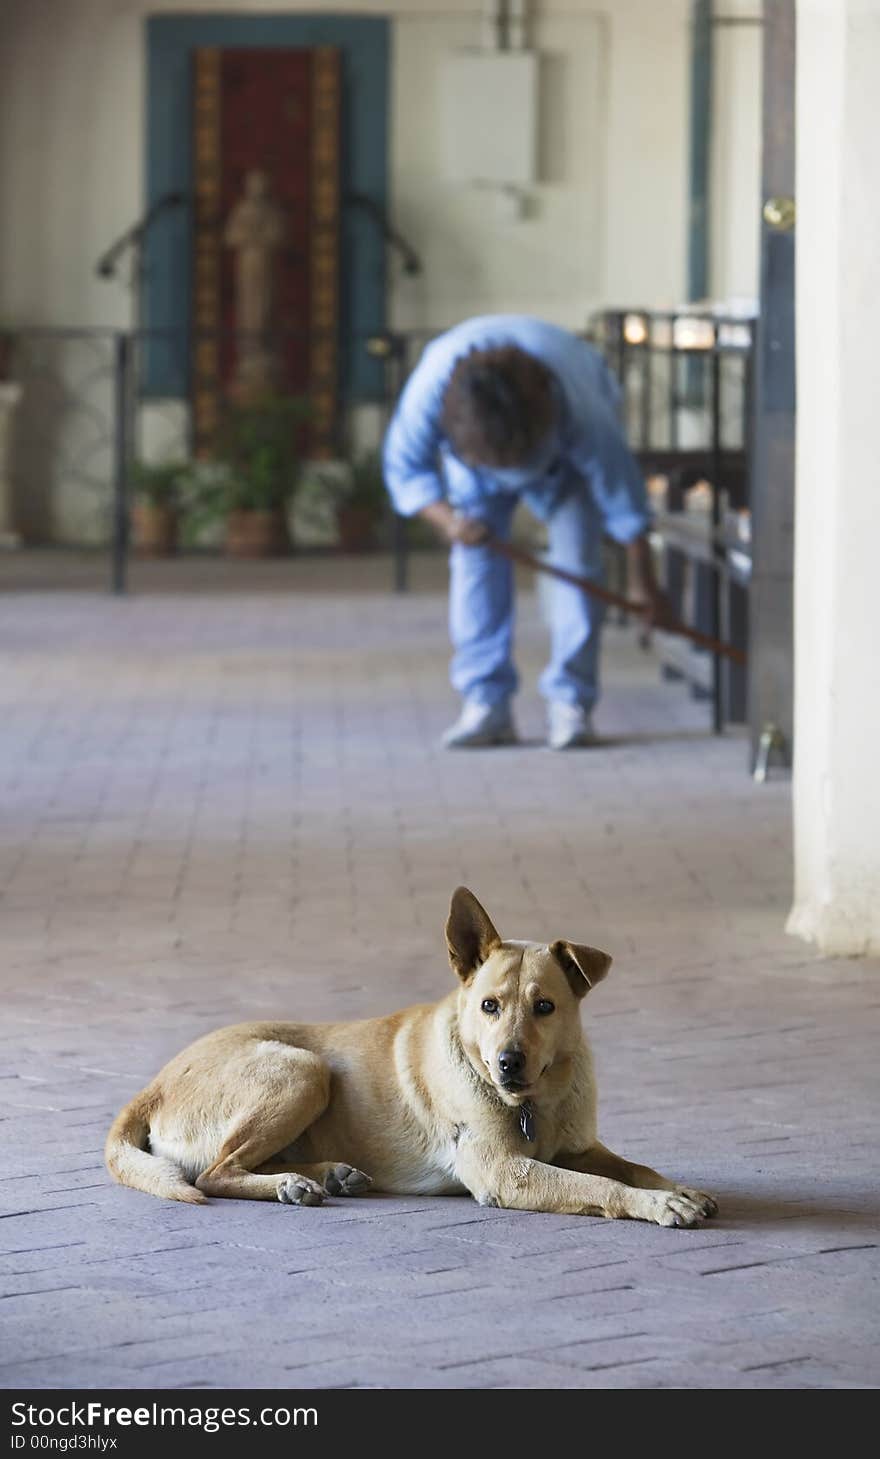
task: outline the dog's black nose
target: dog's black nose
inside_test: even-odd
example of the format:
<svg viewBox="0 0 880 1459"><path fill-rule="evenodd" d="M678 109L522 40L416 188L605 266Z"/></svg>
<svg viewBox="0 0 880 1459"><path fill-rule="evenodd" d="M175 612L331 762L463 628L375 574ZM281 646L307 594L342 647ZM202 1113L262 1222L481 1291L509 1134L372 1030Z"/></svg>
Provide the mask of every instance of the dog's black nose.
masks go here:
<svg viewBox="0 0 880 1459"><path fill-rule="evenodd" d="M524 1053L518 1049L508 1049L501 1052L498 1058L499 1069L506 1079L518 1079L524 1071L526 1061Z"/></svg>

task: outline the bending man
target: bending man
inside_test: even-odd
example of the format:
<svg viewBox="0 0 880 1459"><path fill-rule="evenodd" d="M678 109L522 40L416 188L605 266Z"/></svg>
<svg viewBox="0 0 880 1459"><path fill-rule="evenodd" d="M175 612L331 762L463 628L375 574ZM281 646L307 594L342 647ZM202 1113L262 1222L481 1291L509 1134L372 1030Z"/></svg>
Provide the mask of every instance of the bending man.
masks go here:
<svg viewBox="0 0 880 1459"><path fill-rule="evenodd" d="M450 543L450 631L454 649L450 680L463 699L461 715L443 738L448 748L505 744L517 738L510 705L519 682L513 661L513 564L488 549L487 537L506 539L520 499L547 524L551 561L582 576L600 578L603 533L627 546L629 597L646 605L648 623L670 624L670 608L655 582L647 537L647 497L641 472L626 443L618 415L619 387L597 351L562 328L525 316L487 316L466 321L430 343L407 383L386 436L384 452L385 478L397 512L427 518ZM593 739L591 711L597 699L601 605L577 588L557 581L551 585L551 658L538 686L548 705L548 742L554 750L584 746Z"/></svg>

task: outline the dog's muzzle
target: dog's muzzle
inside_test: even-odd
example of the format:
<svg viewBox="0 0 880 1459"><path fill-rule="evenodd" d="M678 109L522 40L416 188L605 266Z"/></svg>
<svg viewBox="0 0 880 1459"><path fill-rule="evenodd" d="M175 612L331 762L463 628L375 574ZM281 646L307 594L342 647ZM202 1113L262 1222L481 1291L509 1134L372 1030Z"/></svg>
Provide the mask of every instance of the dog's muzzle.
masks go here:
<svg viewBox="0 0 880 1459"><path fill-rule="evenodd" d="M526 1082L523 1077L526 1065L526 1057L522 1050L511 1048L502 1051L498 1057L498 1065L501 1087L510 1093L526 1088Z"/></svg>

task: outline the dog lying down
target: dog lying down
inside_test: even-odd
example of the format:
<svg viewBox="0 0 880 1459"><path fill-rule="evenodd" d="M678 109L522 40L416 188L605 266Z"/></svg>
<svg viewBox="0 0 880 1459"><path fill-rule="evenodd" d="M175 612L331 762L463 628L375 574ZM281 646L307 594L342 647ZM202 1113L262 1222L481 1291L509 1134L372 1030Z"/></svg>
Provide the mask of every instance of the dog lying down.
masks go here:
<svg viewBox="0 0 880 1459"><path fill-rule="evenodd" d="M413 1006L390 1016L351 1023L311 1024L256 1022L224 1028L201 1038L175 1057L119 1115L108 1136L105 1161L118 1181L160 1197L202 1203L208 1196L281 1201L290 1205L319 1206L327 1196L358 1196L371 1189L404 1195L470 1193L482 1205L533 1211L642 1219L666 1226L690 1226L718 1211L713 1198L609 1152L597 1139L595 1074L579 1016L582 998L608 971L612 959L602 951L560 940L548 945L502 940L472 892L460 887L453 895L446 931L449 958L459 985L438 1003Z"/></svg>

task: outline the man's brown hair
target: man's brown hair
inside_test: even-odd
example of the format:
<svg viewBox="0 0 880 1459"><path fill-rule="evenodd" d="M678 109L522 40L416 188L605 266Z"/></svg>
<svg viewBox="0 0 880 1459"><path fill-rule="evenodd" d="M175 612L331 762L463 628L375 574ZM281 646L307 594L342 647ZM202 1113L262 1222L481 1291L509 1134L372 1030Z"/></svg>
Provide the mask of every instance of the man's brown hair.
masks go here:
<svg viewBox="0 0 880 1459"><path fill-rule="evenodd" d="M557 414L551 373L535 358L515 346L502 346L497 348L473 350L457 362L445 391L441 421L442 428L455 454L470 464L502 468L516 466L527 460L540 445L552 427Z"/></svg>

